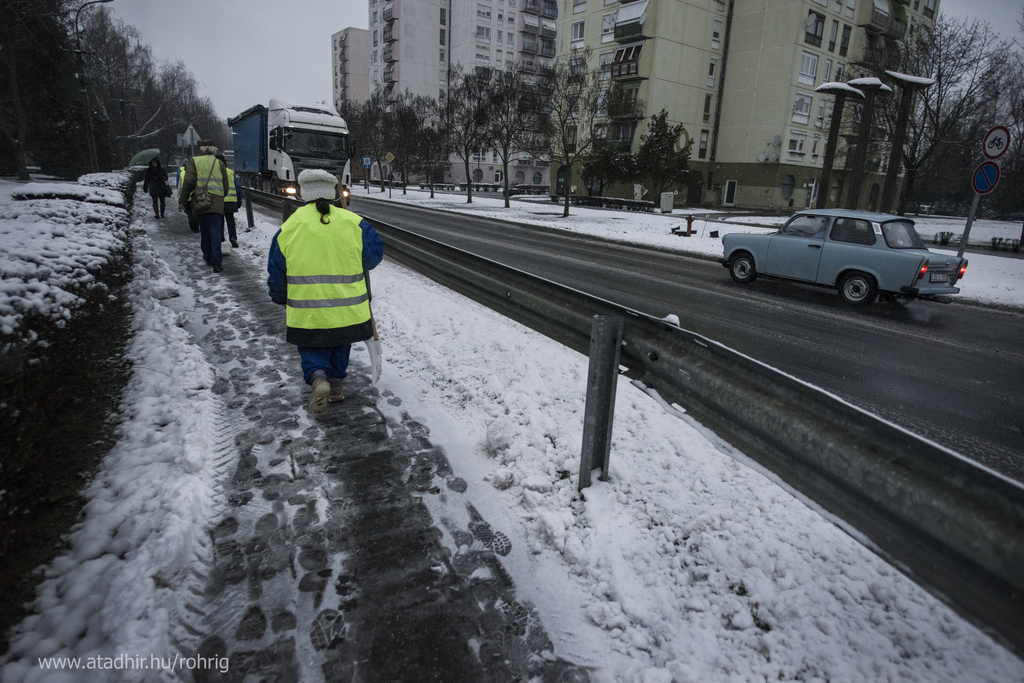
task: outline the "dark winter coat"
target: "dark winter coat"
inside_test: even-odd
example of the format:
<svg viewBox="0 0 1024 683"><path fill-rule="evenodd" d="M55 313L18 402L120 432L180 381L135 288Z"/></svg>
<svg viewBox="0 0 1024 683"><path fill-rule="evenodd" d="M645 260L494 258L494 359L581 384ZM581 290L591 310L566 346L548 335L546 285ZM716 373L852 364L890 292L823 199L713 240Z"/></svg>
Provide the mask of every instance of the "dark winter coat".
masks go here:
<svg viewBox="0 0 1024 683"><path fill-rule="evenodd" d="M166 172L157 160L157 166L148 165L145 173L143 191L153 196L165 196L165 188L168 184L168 177Z"/></svg>

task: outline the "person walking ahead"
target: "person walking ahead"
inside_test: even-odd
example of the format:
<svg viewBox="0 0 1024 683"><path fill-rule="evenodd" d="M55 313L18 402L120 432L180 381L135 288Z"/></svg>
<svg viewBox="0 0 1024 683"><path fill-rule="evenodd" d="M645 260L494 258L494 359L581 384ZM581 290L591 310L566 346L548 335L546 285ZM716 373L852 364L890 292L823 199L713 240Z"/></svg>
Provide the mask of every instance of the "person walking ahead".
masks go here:
<svg viewBox="0 0 1024 683"><path fill-rule="evenodd" d="M143 191L150 194L152 199L154 212L157 219L164 217L165 214L166 190L169 186L167 173L163 168L156 157L150 161L145 173L144 180Z"/></svg>
<svg viewBox="0 0 1024 683"><path fill-rule="evenodd" d="M224 199L228 185L228 177L226 165L215 156L218 151L213 140L202 140L200 144L200 152L187 167L182 185L179 191L179 212L184 210L184 203L190 200L192 211L198 221L201 238L201 248L204 260L217 274L223 270L221 246L223 226ZM207 207L196 203L195 191L204 187L208 192L211 200Z"/></svg>
<svg viewBox="0 0 1024 683"><path fill-rule="evenodd" d="M371 224L356 214L330 204L336 196L337 179L325 170L303 170L298 177L301 197L308 202L292 214L273 238L268 259L268 287L271 300L287 307L287 341L297 345L305 382L313 387L308 409L314 413L321 413L330 401L339 401L343 399L342 380L346 377L352 343L373 338L365 271L375 268L383 259L383 247L381 239Z"/></svg>

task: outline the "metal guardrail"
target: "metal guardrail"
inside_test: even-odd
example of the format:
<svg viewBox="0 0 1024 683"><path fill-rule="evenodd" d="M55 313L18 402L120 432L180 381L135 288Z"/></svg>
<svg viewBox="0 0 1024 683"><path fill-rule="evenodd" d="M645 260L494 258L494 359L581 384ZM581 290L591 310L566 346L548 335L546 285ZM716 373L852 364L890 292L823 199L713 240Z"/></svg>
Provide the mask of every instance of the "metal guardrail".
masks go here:
<svg viewBox="0 0 1024 683"><path fill-rule="evenodd" d="M614 316L624 319L621 361L628 375L656 389L667 401L681 404L692 417L867 538L874 548L922 584L1017 652L1024 652L1024 486L818 389L704 337L646 315L378 221L372 221L385 242L385 256L587 355L594 316Z"/></svg>

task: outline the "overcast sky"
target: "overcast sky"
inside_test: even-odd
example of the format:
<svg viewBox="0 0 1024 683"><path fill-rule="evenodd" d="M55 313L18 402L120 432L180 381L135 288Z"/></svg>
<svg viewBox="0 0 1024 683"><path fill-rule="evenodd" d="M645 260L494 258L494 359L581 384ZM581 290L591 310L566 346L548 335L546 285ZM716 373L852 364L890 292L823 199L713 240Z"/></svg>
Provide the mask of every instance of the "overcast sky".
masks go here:
<svg viewBox="0 0 1024 683"><path fill-rule="evenodd" d="M331 35L347 27L368 28L367 0L171 0L163 2L152 0L115 0L109 5L115 16L138 29L158 60L183 60L200 84L201 94L210 98L221 118L233 117L256 103L267 104L272 97L282 97L304 102L332 102ZM959 17L978 17L989 22L1006 37L1018 37L1017 26L1024 0L940 0L939 10Z"/></svg>

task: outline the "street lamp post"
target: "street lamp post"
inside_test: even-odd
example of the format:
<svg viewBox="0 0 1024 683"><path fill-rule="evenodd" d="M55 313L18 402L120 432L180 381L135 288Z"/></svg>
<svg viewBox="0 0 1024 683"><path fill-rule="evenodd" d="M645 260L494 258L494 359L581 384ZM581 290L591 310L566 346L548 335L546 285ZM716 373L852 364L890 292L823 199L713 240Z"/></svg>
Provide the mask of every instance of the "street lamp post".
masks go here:
<svg viewBox="0 0 1024 683"><path fill-rule="evenodd" d="M84 63L80 39L79 20L81 12L90 5L110 2L114 0L91 0L80 6L76 12L75 19L76 53L76 59L79 70L78 75L85 101L88 147L90 162L93 172L98 172L98 158L91 117L91 107L88 94L87 83L82 67Z"/></svg>

